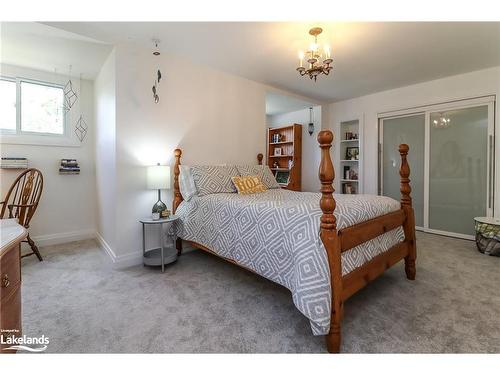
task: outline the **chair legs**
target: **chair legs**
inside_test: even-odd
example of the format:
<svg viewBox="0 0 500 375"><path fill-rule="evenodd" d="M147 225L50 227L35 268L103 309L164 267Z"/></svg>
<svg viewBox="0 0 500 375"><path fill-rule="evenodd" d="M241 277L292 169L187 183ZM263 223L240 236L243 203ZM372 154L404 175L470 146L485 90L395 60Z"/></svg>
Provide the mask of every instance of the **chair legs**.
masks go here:
<svg viewBox="0 0 500 375"><path fill-rule="evenodd" d="M43 261L42 257L37 246L36 246L34 242L31 238L29 234L27 236L27 241L30 246L32 250L32 253L27 254L22 257L25 257L34 254L36 255L39 261Z"/></svg>

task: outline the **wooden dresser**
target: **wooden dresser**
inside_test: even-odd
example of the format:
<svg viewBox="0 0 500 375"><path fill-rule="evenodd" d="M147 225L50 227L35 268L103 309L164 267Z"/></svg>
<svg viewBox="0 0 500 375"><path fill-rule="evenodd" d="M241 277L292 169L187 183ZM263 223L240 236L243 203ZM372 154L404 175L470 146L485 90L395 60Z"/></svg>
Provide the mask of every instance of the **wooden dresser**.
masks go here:
<svg viewBox="0 0 500 375"><path fill-rule="evenodd" d="M4 219L0 221L0 333L5 341L6 337L14 335L21 336L21 280L20 251L21 241L26 238L27 232L25 228L17 223L16 219ZM11 345L4 345L0 343L0 353L15 352L13 351L5 351L4 348Z"/></svg>

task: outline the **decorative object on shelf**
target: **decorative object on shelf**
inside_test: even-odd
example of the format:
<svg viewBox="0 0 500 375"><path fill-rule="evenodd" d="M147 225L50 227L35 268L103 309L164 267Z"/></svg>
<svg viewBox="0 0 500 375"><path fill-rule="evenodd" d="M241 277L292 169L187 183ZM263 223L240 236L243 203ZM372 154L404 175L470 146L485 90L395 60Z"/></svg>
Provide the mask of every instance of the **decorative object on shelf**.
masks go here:
<svg viewBox="0 0 500 375"><path fill-rule="evenodd" d="M282 148L278 147L277 146L274 150L274 155L277 156L282 156Z"/></svg>
<svg viewBox="0 0 500 375"><path fill-rule="evenodd" d="M314 132L314 120L313 115L314 115L313 111L313 107L310 107L309 110L310 117L308 127L308 132L311 137Z"/></svg>
<svg viewBox="0 0 500 375"><path fill-rule="evenodd" d="M158 68L156 74L156 76L153 87L152 86L153 98L155 103L159 103L160 100L158 92L158 88L162 75L160 70L158 66ZM155 44L155 50L153 51L153 55L156 56L160 56L160 53L161 54L159 50L158 45L160 41L156 39L153 39L153 43Z"/></svg>
<svg viewBox="0 0 500 375"><path fill-rule="evenodd" d="M351 183L346 183L342 185L343 193L344 194L356 194L356 191L354 187Z"/></svg>
<svg viewBox="0 0 500 375"><path fill-rule="evenodd" d="M432 126L437 129L445 129L449 127L450 127L451 124L449 123L451 122L450 118L445 116L444 114L440 114L439 119L435 119L433 120L433 124Z"/></svg>
<svg viewBox="0 0 500 375"><path fill-rule="evenodd" d="M291 170L293 166L293 162L294 164L293 160L288 160L288 169L289 169Z"/></svg>
<svg viewBox="0 0 500 375"><path fill-rule="evenodd" d="M274 161L272 166L273 166L274 169L278 169L279 167L279 165L278 161Z"/></svg>
<svg viewBox="0 0 500 375"><path fill-rule="evenodd" d="M61 159L60 164L59 170L59 174L64 175L69 175L80 174L80 168L76 159Z"/></svg>
<svg viewBox="0 0 500 375"><path fill-rule="evenodd" d="M75 125L75 133L80 142L83 142L87 134L88 128L88 126L83 117L81 114L78 120Z"/></svg>
<svg viewBox="0 0 500 375"><path fill-rule="evenodd" d="M5 169L27 169L28 167L28 162L27 158L23 157L2 157L0 163L0 168Z"/></svg>
<svg viewBox="0 0 500 375"><path fill-rule="evenodd" d="M349 178L350 174L350 166L344 166L344 179L351 179Z"/></svg>
<svg viewBox="0 0 500 375"><path fill-rule="evenodd" d="M69 111L77 101L78 97L77 93L75 92L73 88L73 84L71 78L71 73L72 67L70 64L69 69L69 77L68 81L64 87L63 91L64 93L64 103L63 108L67 111Z"/></svg>
<svg viewBox="0 0 500 375"><path fill-rule="evenodd" d="M351 132L346 132L345 136L345 140L357 140L358 138L358 134Z"/></svg>
<svg viewBox="0 0 500 375"><path fill-rule="evenodd" d="M165 204L161 200L161 189L170 189L170 167L165 165L160 165L159 163L155 166L149 166L147 169L147 185L148 189L153 189L158 190L158 200L155 204L152 209L152 214L158 213L160 218L167 218L170 216L170 212Z"/></svg>
<svg viewBox="0 0 500 375"><path fill-rule="evenodd" d="M346 155L345 159L348 160L358 160L359 151L359 147L347 147L346 150Z"/></svg>
<svg viewBox="0 0 500 375"><path fill-rule="evenodd" d="M290 177L290 172L286 171L277 171L275 177L277 182L281 185L288 185Z"/></svg>
<svg viewBox="0 0 500 375"><path fill-rule="evenodd" d="M322 52L317 40L319 34L323 31L320 27L316 27L309 30L309 34L314 37L314 43L312 43L309 50L304 54L304 52L299 52L299 56L300 66L296 69L301 76L308 75L311 80L317 80L317 76L321 74L328 75L332 69L330 65L333 61L330 55L330 50L329 46L325 45ZM306 62L309 64L307 70L304 66L304 60L306 54L307 58Z"/></svg>

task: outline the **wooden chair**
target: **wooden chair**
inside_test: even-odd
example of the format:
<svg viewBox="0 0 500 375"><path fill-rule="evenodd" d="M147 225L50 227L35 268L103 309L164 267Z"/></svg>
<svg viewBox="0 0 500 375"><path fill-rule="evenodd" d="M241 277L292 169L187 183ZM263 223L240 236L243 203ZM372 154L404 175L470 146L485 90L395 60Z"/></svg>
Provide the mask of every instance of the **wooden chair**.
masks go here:
<svg viewBox="0 0 500 375"><path fill-rule="evenodd" d="M11 186L4 200L0 202L1 206L0 217L3 219L8 209L8 218L14 218L18 219L19 224L28 229L31 220L37 208L43 189L43 175L38 169L30 168L19 175ZM32 252L23 256L29 256L34 254L38 257L39 261L43 260L40 252L28 233L27 239L22 242L26 242L30 245Z"/></svg>

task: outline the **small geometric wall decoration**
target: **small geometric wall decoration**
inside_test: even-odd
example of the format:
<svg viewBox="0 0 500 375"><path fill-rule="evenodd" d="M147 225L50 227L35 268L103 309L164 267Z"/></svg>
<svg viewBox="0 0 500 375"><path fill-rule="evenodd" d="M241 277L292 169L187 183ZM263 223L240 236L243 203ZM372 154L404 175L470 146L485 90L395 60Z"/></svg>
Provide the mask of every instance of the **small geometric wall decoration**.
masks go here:
<svg viewBox="0 0 500 375"><path fill-rule="evenodd" d="M64 106L67 110L71 109L74 104L78 98L77 94L76 93L73 89L71 80L70 79L64 87Z"/></svg>
<svg viewBox="0 0 500 375"><path fill-rule="evenodd" d="M83 118L83 114L82 116L81 114L75 126L75 132L80 142L83 142L87 134L88 130L88 126Z"/></svg>

